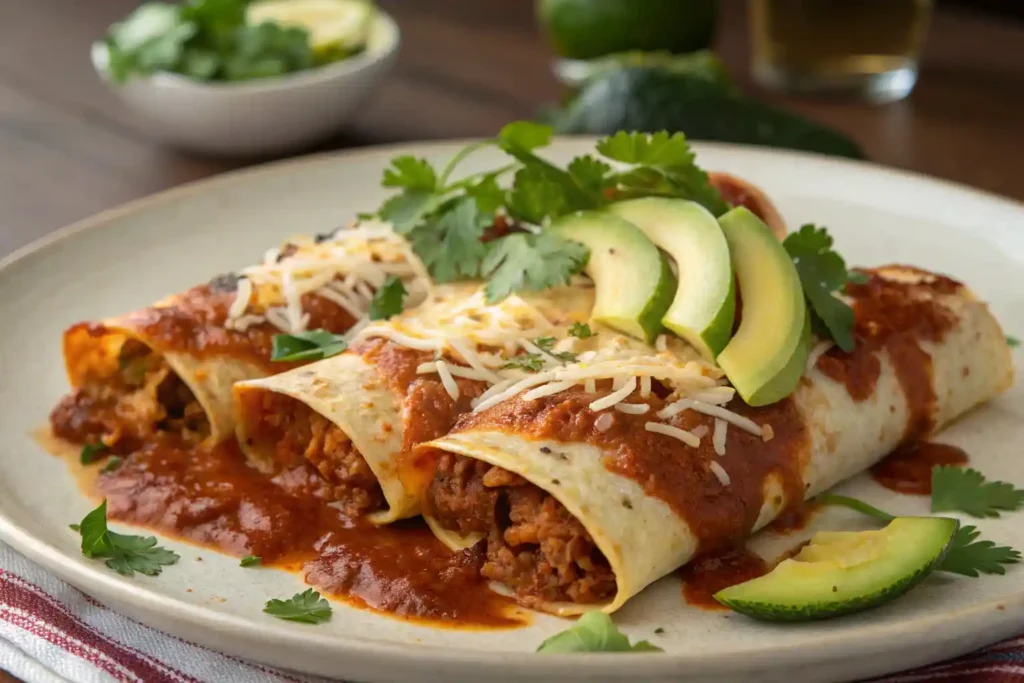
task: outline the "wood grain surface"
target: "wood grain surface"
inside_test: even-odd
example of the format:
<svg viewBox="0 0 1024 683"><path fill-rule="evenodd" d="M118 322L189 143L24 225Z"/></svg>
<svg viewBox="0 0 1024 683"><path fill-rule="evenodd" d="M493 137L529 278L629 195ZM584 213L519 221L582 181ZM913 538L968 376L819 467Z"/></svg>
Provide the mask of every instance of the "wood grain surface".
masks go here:
<svg viewBox="0 0 1024 683"><path fill-rule="evenodd" d="M101 85L88 64L88 46L109 24L129 11L136 0L34 0L30 2L0 2L0 206L3 213L0 255L69 223L131 199L254 161L212 159L181 153L155 143ZM757 92L749 81L746 19L742 0L726 0L718 43L721 54L747 91L839 128L860 141L873 161L954 180L1024 200L1024 176L1018 169L1024 138L1024 25L950 10L938 12L931 29L918 88L908 101L882 106L843 101L798 100ZM401 25L404 43L399 65L341 137L322 147L330 149L377 143L491 134L510 119L531 116L541 104L558 98L562 90L549 72L551 54L537 30L530 1L484 2L477 0L379 0Z"/></svg>

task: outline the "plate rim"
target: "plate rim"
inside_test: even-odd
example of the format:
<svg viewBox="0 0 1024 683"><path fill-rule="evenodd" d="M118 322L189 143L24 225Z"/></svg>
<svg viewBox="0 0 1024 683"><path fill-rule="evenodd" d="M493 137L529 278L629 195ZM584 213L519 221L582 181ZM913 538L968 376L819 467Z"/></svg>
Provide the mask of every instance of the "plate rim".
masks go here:
<svg viewBox="0 0 1024 683"><path fill-rule="evenodd" d="M521 658L522 653L392 642L346 634L323 635L291 624L262 623L152 591L144 583L117 577L40 539L8 517L0 501L0 538L31 560L89 595L102 594L117 602L126 602L142 613L159 614L161 621L173 620L181 633L187 629L216 630L240 647L265 644L308 652L326 648L335 656L365 657L409 667L427 664L468 667L501 663L509 672L526 675L560 674L592 677L595 673L615 677L678 673L680 665L698 668L705 674L737 670L737 659L743 658L743 670L759 663L792 666L830 660L822 654L840 645L859 652L888 651L893 638L899 637L901 648L909 649L941 641L932 629L946 627L950 639L984 627L1002 634L987 638L986 643L1005 637L1024 615L1024 589L1011 596L893 623L869 624L820 636L812 650L799 642L769 648L755 643L704 653L667 652L656 658L603 658L587 652ZM287 173L290 169L316 164L376 157L413 151L419 154L444 153L480 138L459 139L403 142L352 149L328 151L240 168L206 177L138 198L71 223L17 249L0 259L0 272L78 234L187 197L264 174ZM889 167L870 162L774 148L696 141L693 147L699 156L705 150L757 155L821 164L929 184L937 188L1003 205L1024 215L1024 202L992 192L913 171ZM552 144L563 142L582 144L598 136L557 136ZM964 638L965 650L948 649L953 656L979 646Z"/></svg>

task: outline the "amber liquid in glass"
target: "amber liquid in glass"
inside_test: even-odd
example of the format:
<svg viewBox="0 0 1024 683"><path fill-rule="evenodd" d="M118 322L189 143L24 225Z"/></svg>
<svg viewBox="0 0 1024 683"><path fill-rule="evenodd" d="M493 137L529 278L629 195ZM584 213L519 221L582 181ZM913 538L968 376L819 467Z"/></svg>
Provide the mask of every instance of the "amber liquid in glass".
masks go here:
<svg viewBox="0 0 1024 683"><path fill-rule="evenodd" d="M932 0L750 0L754 76L765 87L794 91L852 91L878 101L898 99L909 93L916 80L918 59L932 9Z"/></svg>

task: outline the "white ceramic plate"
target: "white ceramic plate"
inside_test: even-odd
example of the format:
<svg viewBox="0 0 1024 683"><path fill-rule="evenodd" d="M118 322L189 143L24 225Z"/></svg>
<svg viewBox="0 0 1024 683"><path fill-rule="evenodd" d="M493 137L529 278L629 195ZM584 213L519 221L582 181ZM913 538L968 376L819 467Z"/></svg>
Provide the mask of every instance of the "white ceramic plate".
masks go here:
<svg viewBox="0 0 1024 683"><path fill-rule="evenodd" d="M951 657L1011 635L1024 627L1024 565L1014 566L1006 576L977 579L937 576L895 604L832 622L775 626L686 607L676 578L662 579L616 614L616 620L633 638L649 638L667 650L661 655L536 656L531 654L544 638L569 624L538 614L530 627L511 631L459 631L428 628L335 604L331 623L313 627L282 622L260 613L267 598L291 595L302 586L296 576L272 570L239 570L236 559L176 542L167 542L183 559L157 578L123 578L79 554L76 535L67 528L93 506L80 494L62 462L45 454L29 435L66 389L60 352L60 334L69 323L128 311L253 260L288 234L332 229L362 210L375 208L385 195L378 182L386 160L400 152L444 160L458 147L456 143L409 146L311 158L245 171L164 193L84 222L10 257L0 268L0 356L4 373L0 393L0 538L91 595L148 624L193 641L268 664L354 680L430 681L601 680L827 680L859 678ZM952 274L970 284L993 308L1008 333L1024 334L1024 206L946 183L868 165L795 154L702 144L698 156L704 167L736 173L764 186L792 227L811 221L831 227L842 253L854 264L905 262ZM1022 484L1020 448L1024 442L1024 392L1018 387L946 431L941 438L965 447L985 474ZM892 494L861 476L841 489L899 513L926 514L925 500ZM1023 517L978 522L987 537L1024 549ZM851 513L830 510L816 519L815 527L856 528L865 522ZM564 140L553 146L551 156L563 161L591 147L586 140ZM794 538L761 537L753 545L769 556L794 544ZM497 158L481 154L467 171L497 166Z"/></svg>

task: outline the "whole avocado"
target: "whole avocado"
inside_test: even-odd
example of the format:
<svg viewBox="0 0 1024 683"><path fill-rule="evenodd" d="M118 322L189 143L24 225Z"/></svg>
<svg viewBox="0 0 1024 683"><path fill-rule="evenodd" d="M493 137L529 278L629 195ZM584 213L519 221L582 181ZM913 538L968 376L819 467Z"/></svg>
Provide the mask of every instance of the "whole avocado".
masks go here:
<svg viewBox="0 0 1024 683"><path fill-rule="evenodd" d="M684 132L688 138L787 148L858 159L865 157L857 143L840 133L795 114L737 96L722 84L660 69L639 67L612 70L587 82L577 96L562 109L549 115L559 133L610 135L620 130L655 132L663 130Z"/></svg>
<svg viewBox="0 0 1024 683"><path fill-rule="evenodd" d="M618 52L635 50L652 51L663 50L679 53L707 48L712 41L717 20L717 0L539 0L537 6L538 18L559 55L571 59L587 60Z"/></svg>

